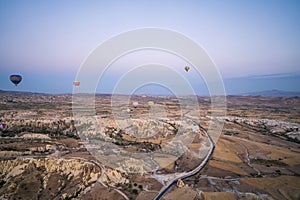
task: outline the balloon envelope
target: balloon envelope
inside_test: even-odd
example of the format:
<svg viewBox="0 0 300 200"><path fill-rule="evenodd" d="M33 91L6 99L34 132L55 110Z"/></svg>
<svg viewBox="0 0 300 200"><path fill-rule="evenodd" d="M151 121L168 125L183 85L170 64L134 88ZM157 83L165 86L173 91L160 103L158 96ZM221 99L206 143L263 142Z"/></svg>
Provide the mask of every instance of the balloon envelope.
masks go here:
<svg viewBox="0 0 300 200"><path fill-rule="evenodd" d="M71 119L65 119L65 124L71 124L72 120L71 122Z"/></svg>
<svg viewBox="0 0 300 200"><path fill-rule="evenodd" d="M3 123L0 123L0 130L6 130L7 129L7 125Z"/></svg>
<svg viewBox="0 0 300 200"><path fill-rule="evenodd" d="M154 105L154 102L152 101L148 101L148 106L150 106L150 107Z"/></svg>
<svg viewBox="0 0 300 200"><path fill-rule="evenodd" d="M133 102L133 104L132 105L136 108L138 106L138 102Z"/></svg>
<svg viewBox="0 0 300 200"><path fill-rule="evenodd" d="M185 67L185 71L187 71L188 72L190 68L191 67L187 66Z"/></svg>
<svg viewBox="0 0 300 200"><path fill-rule="evenodd" d="M22 80L22 76L20 75L12 75L10 77L10 81L14 84L15 84L16 87Z"/></svg>
<svg viewBox="0 0 300 200"><path fill-rule="evenodd" d="M78 81L74 81L73 84L76 88L77 87L80 85L80 82Z"/></svg>

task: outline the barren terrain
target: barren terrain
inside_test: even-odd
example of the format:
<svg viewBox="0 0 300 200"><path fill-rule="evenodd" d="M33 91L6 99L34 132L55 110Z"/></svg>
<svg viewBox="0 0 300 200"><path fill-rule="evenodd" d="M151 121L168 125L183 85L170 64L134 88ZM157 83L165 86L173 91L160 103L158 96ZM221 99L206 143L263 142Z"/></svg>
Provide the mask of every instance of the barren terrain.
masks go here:
<svg viewBox="0 0 300 200"><path fill-rule="evenodd" d="M0 199L154 199L164 185L175 178L196 168L203 160L210 147L208 139L201 129L195 129L198 125L191 121L180 122L181 112L176 97L152 96L133 96L129 102L123 102L121 97L119 104L128 105L130 109L130 116L133 120L132 126L122 126L122 119L115 120L110 105L110 95L96 95L96 117L79 119L72 115L72 95L56 95L25 93L0 92L0 122L7 124L8 128L0 131ZM211 119L210 99L206 97L198 97L200 126L208 130L210 119L213 123L224 122L224 127L221 136L216 142L212 156L205 167L198 173L184 180L182 184L172 186L162 199L300 199L300 193L300 141L300 99L296 97L256 97L228 96L227 101L227 116ZM147 101L153 101L168 112L164 117L148 118L150 110ZM181 144L187 137L192 139L187 146ZM138 101L140 105L136 108L131 106L132 101ZM139 158L139 155L152 155L151 159ZM136 153L137 157L130 157L131 153ZM111 152L109 158L105 152ZM180 133L181 127L186 131ZM113 144L107 148L106 144ZM176 151L172 147L176 144Z"/></svg>

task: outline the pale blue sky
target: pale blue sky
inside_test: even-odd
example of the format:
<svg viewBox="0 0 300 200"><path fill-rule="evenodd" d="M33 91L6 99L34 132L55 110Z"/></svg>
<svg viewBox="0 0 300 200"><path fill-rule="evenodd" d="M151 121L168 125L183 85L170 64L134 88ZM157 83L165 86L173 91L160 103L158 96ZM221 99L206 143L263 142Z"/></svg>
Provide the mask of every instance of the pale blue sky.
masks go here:
<svg viewBox="0 0 300 200"><path fill-rule="evenodd" d="M84 60L97 45L113 36L122 32L138 28L149 27L157 27L170 29L183 33L194 40L205 48L218 67L224 79L239 77L258 75L288 73L299 73L300 53L300 1L271 0L261 1L166 1L80 1L28 1L0 0L0 89L9 90L15 90L14 86L8 81L8 75L15 73L23 74L24 79L17 90L56 93L72 93L72 83L79 67ZM294 91L298 89L294 86L289 87L288 82L283 89ZM117 77L117 73L112 71L107 77ZM130 64L127 59L128 67Z"/></svg>

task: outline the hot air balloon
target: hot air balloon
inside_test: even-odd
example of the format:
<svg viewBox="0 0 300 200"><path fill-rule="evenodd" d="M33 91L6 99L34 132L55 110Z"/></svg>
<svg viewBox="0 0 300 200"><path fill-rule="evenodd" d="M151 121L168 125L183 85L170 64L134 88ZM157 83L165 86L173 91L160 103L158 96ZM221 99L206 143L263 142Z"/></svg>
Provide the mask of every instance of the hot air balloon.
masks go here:
<svg viewBox="0 0 300 200"><path fill-rule="evenodd" d="M65 119L65 124L71 124L72 123L71 119Z"/></svg>
<svg viewBox="0 0 300 200"><path fill-rule="evenodd" d="M76 88L77 87L80 85L80 82L78 81L74 81L73 84Z"/></svg>
<svg viewBox="0 0 300 200"><path fill-rule="evenodd" d="M127 108L126 112L127 111L129 113L131 111L130 108Z"/></svg>
<svg viewBox="0 0 300 200"><path fill-rule="evenodd" d="M6 130L7 129L7 125L3 123L0 123L0 130Z"/></svg>
<svg viewBox="0 0 300 200"><path fill-rule="evenodd" d="M185 68L184 68L186 72L188 72L190 68L189 66L185 66Z"/></svg>
<svg viewBox="0 0 300 200"><path fill-rule="evenodd" d="M148 106L151 107L155 104L154 103L153 101L148 101Z"/></svg>
<svg viewBox="0 0 300 200"><path fill-rule="evenodd" d="M14 86L18 86L18 85L22 80L22 76L20 75L11 75L10 77L10 81L14 84L16 85Z"/></svg>
<svg viewBox="0 0 300 200"><path fill-rule="evenodd" d="M132 104L134 107L135 109L138 105L138 102L133 102L133 104Z"/></svg>

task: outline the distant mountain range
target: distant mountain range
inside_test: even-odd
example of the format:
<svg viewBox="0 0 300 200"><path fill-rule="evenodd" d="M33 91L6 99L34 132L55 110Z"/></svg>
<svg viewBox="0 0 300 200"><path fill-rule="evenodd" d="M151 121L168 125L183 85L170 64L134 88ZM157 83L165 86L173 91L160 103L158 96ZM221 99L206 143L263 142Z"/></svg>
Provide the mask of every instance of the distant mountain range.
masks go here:
<svg viewBox="0 0 300 200"><path fill-rule="evenodd" d="M300 97L300 72L295 73L262 75L252 76L238 77L228 78L224 78L223 81L225 89L227 95L258 96L282 96L291 97L296 96ZM6 83L1 84L1 79L0 82L1 88L0 93L8 92L15 93L15 94L21 92L28 95L37 94L51 95L52 94L57 95L61 95L72 94L72 87L68 88L70 89L55 90L55 92L49 88L47 89L41 89L40 92L33 90L29 88L30 84L24 82L24 86L20 87L17 91L10 91L13 90L10 82L6 84L10 84L10 87L6 87L4 86ZM173 94L168 88L162 87L155 85L150 85L140 89L135 93L136 95L145 94L152 96L162 95L169 96ZM191 80L191 85L194 90L195 94L202 96L209 96L209 92L207 86L203 80L194 79L196 80ZM113 92L113 82L108 82L106 85L109 87L97 90L97 94L108 94ZM179 93L176 95L188 95L184 89L177 88L179 92L183 92L181 94ZM25 92L26 90L31 92Z"/></svg>
<svg viewBox="0 0 300 200"><path fill-rule="evenodd" d="M291 73L289 74L279 74L265 75L253 76L243 77L224 79L224 83L226 90L227 95L240 95L263 96L300 96L300 73Z"/></svg>
<svg viewBox="0 0 300 200"><path fill-rule="evenodd" d="M245 93L240 94L240 95L245 96L261 96L268 97L272 96L277 97L281 96L288 97L300 97L300 92L283 91L281 90L267 90L265 91L261 91Z"/></svg>
<svg viewBox="0 0 300 200"><path fill-rule="evenodd" d="M229 94L227 95L240 96L255 96L272 97L270 96L277 97L300 97L300 92L296 92L280 90L266 90L264 91L248 92L236 94ZM30 92L12 91L0 90L0 94L14 94L33 95L73 95L71 94L56 94L44 93ZM99 95L110 95L108 94L96 94ZM205 95L203 96L207 96L209 95ZM202 96L204 95L199 95ZM152 96L151 94L150 96ZM168 96L167 94L166 96Z"/></svg>
<svg viewBox="0 0 300 200"><path fill-rule="evenodd" d="M4 90L0 90L0 94L16 94L31 95L40 95L38 94L43 95L51 95L53 94L40 92L36 92L20 91L14 91Z"/></svg>

